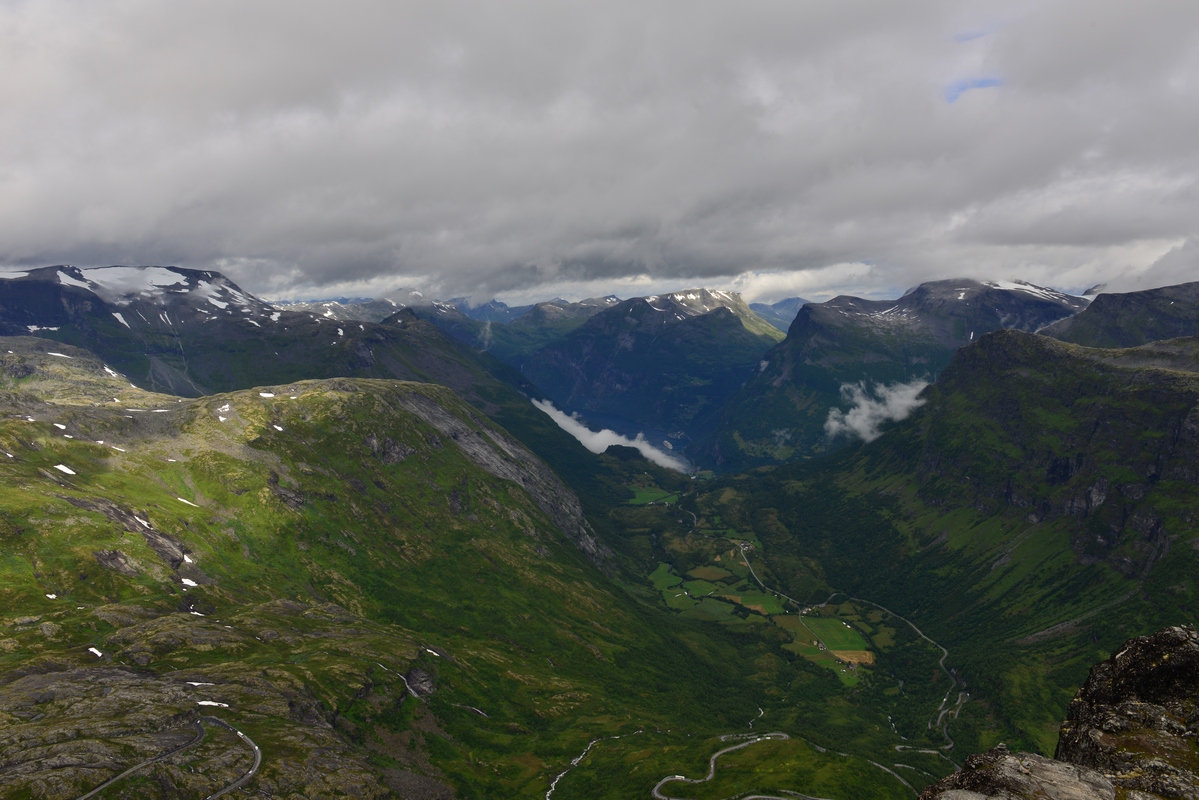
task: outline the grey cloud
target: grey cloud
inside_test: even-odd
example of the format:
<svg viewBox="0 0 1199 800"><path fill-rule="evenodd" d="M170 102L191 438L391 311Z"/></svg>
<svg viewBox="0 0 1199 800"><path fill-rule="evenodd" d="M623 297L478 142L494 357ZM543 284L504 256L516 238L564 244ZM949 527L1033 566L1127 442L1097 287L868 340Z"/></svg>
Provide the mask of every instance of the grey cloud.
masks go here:
<svg viewBox="0 0 1199 800"><path fill-rule="evenodd" d="M1197 231L1199 7L1192 2L885 3L693 2L570 4L555 2L468 3L290 2L176 4L43 1L0 4L0 263L167 263L224 269L251 290L276 294L359 289L368 293L415 281L446 294L529 293L542 286L637 285L637 281L753 285L744 274L793 273L792 288L889 291L948 274L1019 278L1071 288L1137 275ZM995 75L1004 85L967 92L950 105L943 94L954 81ZM838 278L837 264L872 265Z"/></svg>

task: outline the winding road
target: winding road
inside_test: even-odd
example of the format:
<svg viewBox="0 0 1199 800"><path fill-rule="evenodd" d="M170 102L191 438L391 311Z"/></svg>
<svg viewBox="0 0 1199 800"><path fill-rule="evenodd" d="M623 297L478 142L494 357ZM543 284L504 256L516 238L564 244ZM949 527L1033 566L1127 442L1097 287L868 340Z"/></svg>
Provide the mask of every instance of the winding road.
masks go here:
<svg viewBox="0 0 1199 800"><path fill-rule="evenodd" d="M680 798L674 798L662 793L661 788L668 783L677 782L692 784L698 784L710 781L714 778L716 769L716 762L723 755L768 740L787 740L791 737L781 732L773 732L759 735L747 741L721 749L710 757L708 774L703 778L691 779L681 775L674 775L663 778L652 790L652 796L657 800L684 800ZM766 800L769 796L756 795L762 800ZM777 800L787 800L785 797Z"/></svg>
<svg viewBox="0 0 1199 800"><path fill-rule="evenodd" d="M252 748L254 755L254 761L249 771L242 777L213 794L209 795L205 800L213 800L248 783L257 773L261 764L261 750L247 735L221 719L209 716L202 716L190 724L196 729L196 735L191 741L164 753L139 763L103 783L75 800L87 800L94 797L113 784L146 767L164 760L193 747L201 742L206 734L204 723L214 724L225 728L236 734L241 740Z"/></svg>

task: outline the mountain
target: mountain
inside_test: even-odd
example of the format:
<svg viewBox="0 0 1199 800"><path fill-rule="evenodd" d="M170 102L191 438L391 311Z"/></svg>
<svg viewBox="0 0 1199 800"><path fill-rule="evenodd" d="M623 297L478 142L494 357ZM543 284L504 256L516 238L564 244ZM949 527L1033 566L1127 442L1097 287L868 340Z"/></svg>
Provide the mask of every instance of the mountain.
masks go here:
<svg viewBox="0 0 1199 800"><path fill-rule="evenodd" d="M446 302L430 298L417 290L402 289L375 300L347 302L332 300L288 304L281 307L287 310L307 313L326 320L343 321L381 322L403 309L409 309L418 317L436 326L457 341L471 348L488 352L500 360L519 369L529 355L541 347L571 331L591 316L621 301L613 296L590 298L577 302L558 299L526 306L510 307L496 299L478 306L471 306L467 299L459 298Z"/></svg>
<svg viewBox="0 0 1199 800"><path fill-rule="evenodd" d="M689 507L700 525L758 544L755 569L763 581L802 603L825 604L833 591L904 616L948 652L944 660L954 679L940 684L952 716L936 719L966 751L985 749L1001 739L1049 755L1057 742L1057 727L1089 665L1130 637L1192 620L1199 605L1197 530L1199 499L1199 338L1126 350L1090 349L1019 331L994 331L959 351L910 416L872 442L817 461L773 467L706 486Z"/></svg>
<svg viewBox="0 0 1199 800"><path fill-rule="evenodd" d="M423 308L437 305L457 308L453 303L446 304L434 299L415 289L401 288L379 298L373 299L336 299L276 304L287 310L311 314L325 319L336 321L380 322L404 308Z"/></svg>
<svg viewBox="0 0 1199 800"><path fill-rule="evenodd" d="M612 296L585 299L579 302L553 301L535 304L521 316L501 327L492 326L484 329L480 334L485 349L499 359L519 369L532 354L542 347L570 333L596 314L619 303L619 299Z"/></svg>
<svg viewBox="0 0 1199 800"><path fill-rule="evenodd" d="M190 397L298 380L337 377L393 378L446 385L580 482L589 485L595 458L528 401L542 395L512 368L454 340L409 308L393 313L385 323L339 322L316 314L274 309L216 273L161 267L117 267L100 270L54 267L28 271L0 281L0 334L29 334L91 350L141 388ZM453 306L447 306L446 316L461 315Z"/></svg>
<svg viewBox="0 0 1199 800"><path fill-rule="evenodd" d="M90 349L144 388L191 396L296 379L342 376L383 377L443 383L480 402L480 391L495 393L501 385L473 352L452 342L410 312L392 313L391 324L342 323L311 313L275 309L216 273L169 267L116 267L82 270L72 267L50 267L28 271L17 277L0 280L0 334L31 334Z"/></svg>
<svg viewBox="0 0 1199 800"><path fill-rule="evenodd" d="M725 796L748 778L766 788L899 800L949 770L934 754L904 754L917 771L905 781L875 766L901 742L880 714L847 702L842 680L785 650L782 629L754 613L682 617L659 604L660 594L630 574L608 577L621 558L606 548L575 495L535 455L444 386L356 377L298 381L194 398L144 392L88 351L38 337L0 338L0 795L77 797L114 778L119 796L210 796L245 779L248 791L305 798L358 797L643 797L681 770L692 773L732 740L751 758L717 774L711 788ZM615 475L690 483L621 454L606 457ZM935 653L899 633L906 657L922 672ZM675 516L667 506L620 504L620 513Z"/></svg>
<svg viewBox="0 0 1199 800"><path fill-rule="evenodd" d="M1119 294L1099 294L1085 310L1074 316L1048 326L1041 332L1061 340L1091 347L1119 348L1132 347L1154 341L1199 335L1199 281L1149 290Z"/></svg>
<svg viewBox="0 0 1199 800"><path fill-rule="evenodd" d="M330 321L380 322L398 311L403 307L392 301L380 299L350 300L329 300L273 304L280 310L311 314Z"/></svg>
<svg viewBox="0 0 1199 800"><path fill-rule="evenodd" d="M470 312L459 306L438 301L412 306L411 310L420 318L429 322L457 341L476 350L485 351L499 360L519 369L528 357L539 348L569 333L595 314L619 302L618 298L610 297L590 298L574 303L560 299L539 303L529 307L521 315L506 323L489 321L470 316Z"/></svg>
<svg viewBox="0 0 1199 800"><path fill-rule="evenodd" d="M695 289L675 293L625 300L593 315L571 332L536 351L526 361L521 372L562 408L610 415L634 425L694 434L705 419L744 383L768 348L780 339L779 331L754 314L735 293Z"/></svg>
<svg viewBox="0 0 1199 800"><path fill-rule="evenodd" d="M760 303L749 303L749 308L760 317L781 330L785 333L798 313L800 307L811 301L799 297L791 297L772 304Z"/></svg>
<svg viewBox="0 0 1199 800"><path fill-rule="evenodd" d="M471 306L466 298L461 298L450 301L470 318L484 322L489 322L507 324L518 318L534 307L530 305L511 307L500 301L493 299L481 305Z"/></svg>
<svg viewBox="0 0 1199 800"><path fill-rule="evenodd" d="M959 279L924 283L894 301L874 301L848 296L802 305L783 342L763 356L757 375L724 407L718 423L694 451L699 458L727 470L825 453L839 444L826 436L825 427L830 410L843 407L845 387L859 385L865 389L922 379L932 381L959 348L992 330L1007 329L1034 331L1085 308L1086 300L1029 284Z"/></svg>

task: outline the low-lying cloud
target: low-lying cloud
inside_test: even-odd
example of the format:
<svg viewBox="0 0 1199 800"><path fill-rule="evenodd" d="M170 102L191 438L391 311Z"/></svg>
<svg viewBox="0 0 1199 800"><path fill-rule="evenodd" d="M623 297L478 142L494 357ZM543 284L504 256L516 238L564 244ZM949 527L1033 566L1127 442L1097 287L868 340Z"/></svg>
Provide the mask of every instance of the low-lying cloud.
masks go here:
<svg viewBox="0 0 1199 800"><path fill-rule="evenodd" d="M590 451L597 454L604 452L609 446L618 445L635 448L648 460L659 466L681 472L687 472L686 466L682 461L651 445L640 432L633 440L610 429L593 431L586 427L576 415L569 415L558 409L549 401L533 400L532 403L540 410L549 415L558 426L573 436Z"/></svg>
<svg viewBox="0 0 1199 800"><path fill-rule="evenodd" d="M925 402L918 394L930 383L922 378L910 382L886 386L879 384L867 389L865 382L854 384L844 383L840 389L843 399L853 404L849 410L831 409L825 424L825 432L831 439L842 434L871 442L881 434L881 426L888 422L903 420Z"/></svg>

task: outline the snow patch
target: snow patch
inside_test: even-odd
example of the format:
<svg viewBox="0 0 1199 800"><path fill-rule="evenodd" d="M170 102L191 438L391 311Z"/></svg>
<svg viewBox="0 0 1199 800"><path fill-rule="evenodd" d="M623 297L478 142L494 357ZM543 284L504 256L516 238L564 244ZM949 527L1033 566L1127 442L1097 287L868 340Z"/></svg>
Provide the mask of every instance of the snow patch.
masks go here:
<svg viewBox="0 0 1199 800"><path fill-rule="evenodd" d="M260 391L259 396L265 398L272 398L275 396L273 393L267 392L261 392Z"/></svg>
<svg viewBox="0 0 1199 800"><path fill-rule="evenodd" d="M229 708L228 704L213 701L201 700L203 701L198 701L198 705L204 706L208 706L224 708Z"/></svg>
<svg viewBox="0 0 1199 800"><path fill-rule="evenodd" d="M1060 292L1020 281L1015 282L999 280L1000 281L985 281L984 285L1007 291L1018 291L1033 295L1047 300L1060 301L1066 299L1066 295Z"/></svg>
<svg viewBox="0 0 1199 800"><path fill-rule="evenodd" d="M133 296L138 294L151 297L162 295L161 288L187 283L186 276L165 267L138 267L119 266L86 269L82 272L90 283L90 289L107 301L127 306ZM60 281L64 273L59 272Z"/></svg>
<svg viewBox="0 0 1199 800"><path fill-rule="evenodd" d="M193 507L199 508L199 506L192 502L180 497L177 497L177 500L186 504Z"/></svg>
<svg viewBox="0 0 1199 800"><path fill-rule="evenodd" d="M126 327L131 329L131 327L127 321L124 318L121 313L117 312L112 312L112 315L122 324Z"/></svg>
<svg viewBox="0 0 1199 800"><path fill-rule="evenodd" d="M190 587L195 587L199 585L193 580L188 578L182 578L181 581L184 585Z"/></svg>
<svg viewBox="0 0 1199 800"><path fill-rule="evenodd" d="M74 359L71 356L56 352L48 352L47 355L61 358L70 359Z"/></svg>
<svg viewBox="0 0 1199 800"><path fill-rule="evenodd" d="M59 280L61 284L79 287L91 290L91 286L85 281L80 281L67 273L60 270L57 274Z"/></svg>
<svg viewBox="0 0 1199 800"><path fill-rule="evenodd" d="M47 593L45 596L49 599L53 600L57 598L57 594L53 593Z"/></svg>
<svg viewBox="0 0 1199 800"><path fill-rule="evenodd" d="M89 647L87 650L99 658L103 657L103 653L95 647Z"/></svg>
<svg viewBox="0 0 1199 800"><path fill-rule="evenodd" d="M54 468L65 474L70 475L76 475L77 473L73 470L65 465L59 464L54 466Z"/></svg>

